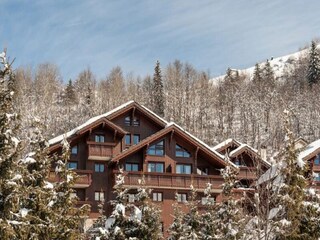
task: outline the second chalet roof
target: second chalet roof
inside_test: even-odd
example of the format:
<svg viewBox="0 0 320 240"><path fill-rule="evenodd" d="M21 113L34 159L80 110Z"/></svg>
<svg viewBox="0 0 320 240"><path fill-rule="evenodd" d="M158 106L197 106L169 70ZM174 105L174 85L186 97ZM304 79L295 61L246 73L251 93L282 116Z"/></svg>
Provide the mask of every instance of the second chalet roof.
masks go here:
<svg viewBox="0 0 320 240"><path fill-rule="evenodd" d="M75 135L89 126L103 119L107 119L107 120L121 113L127 109L129 109L135 107L147 114L152 118L155 120L164 127L168 124L168 122L164 120L164 119L157 115L147 108L145 106L141 105L134 101L130 101L110 111L90 119L83 124L77 127L66 133L60 135L48 141L50 146L60 143L65 138L69 138Z"/></svg>
<svg viewBox="0 0 320 240"><path fill-rule="evenodd" d="M319 153L320 153L320 139L319 139L315 141L306 146L303 151L302 150L298 156L298 160L303 161L309 160L309 159L313 157Z"/></svg>

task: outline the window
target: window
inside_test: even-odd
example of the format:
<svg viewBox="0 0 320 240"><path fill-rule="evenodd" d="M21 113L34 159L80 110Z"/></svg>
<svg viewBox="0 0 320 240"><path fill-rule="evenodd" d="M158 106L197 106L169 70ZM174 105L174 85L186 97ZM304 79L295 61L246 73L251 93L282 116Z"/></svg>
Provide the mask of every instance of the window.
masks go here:
<svg viewBox="0 0 320 240"><path fill-rule="evenodd" d="M76 145L74 146L73 146L71 150L71 154L76 155L78 154L78 146Z"/></svg>
<svg viewBox="0 0 320 240"><path fill-rule="evenodd" d="M105 140L104 135L95 135L95 142L104 142Z"/></svg>
<svg viewBox="0 0 320 240"><path fill-rule="evenodd" d="M138 117L134 116L132 120L131 116L126 116L124 122L125 126L140 126L140 121Z"/></svg>
<svg viewBox="0 0 320 240"><path fill-rule="evenodd" d="M103 201L105 198L105 193L100 191L95 191L95 201Z"/></svg>
<svg viewBox="0 0 320 240"><path fill-rule="evenodd" d="M131 203L135 202L135 194L128 194L128 202Z"/></svg>
<svg viewBox="0 0 320 240"><path fill-rule="evenodd" d="M234 162L235 165L240 166L240 161L237 157Z"/></svg>
<svg viewBox="0 0 320 240"><path fill-rule="evenodd" d="M131 124L131 118L132 117L129 116L125 117L125 123L124 121L125 125L126 126L130 126Z"/></svg>
<svg viewBox="0 0 320 240"><path fill-rule="evenodd" d="M209 168L207 167L198 167L197 170L197 174L202 175L208 175L209 173Z"/></svg>
<svg viewBox="0 0 320 240"><path fill-rule="evenodd" d="M68 169L77 169L78 167L78 163L76 162L68 162Z"/></svg>
<svg viewBox="0 0 320 240"><path fill-rule="evenodd" d="M138 169L139 165L136 163L126 163L125 166L125 171L138 171Z"/></svg>
<svg viewBox="0 0 320 240"><path fill-rule="evenodd" d="M183 203L187 201L187 194L185 193L177 193L176 197L178 202L183 202Z"/></svg>
<svg viewBox="0 0 320 240"><path fill-rule="evenodd" d="M181 164L177 164L176 167L176 173L181 174L191 174L191 165Z"/></svg>
<svg viewBox="0 0 320 240"><path fill-rule="evenodd" d="M314 174L314 180L316 181L320 181L320 173L318 172L314 172L313 176Z"/></svg>
<svg viewBox="0 0 320 240"><path fill-rule="evenodd" d="M191 156L191 155L187 150L180 146L181 145L176 144L176 157L186 157L186 158Z"/></svg>
<svg viewBox="0 0 320 240"><path fill-rule="evenodd" d="M215 202L215 198L211 197L210 198L204 197L202 197L201 202L202 205L213 205Z"/></svg>
<svg viewBox="0 0 320 240"><path fill-rule="evenodd" d="M152 200L156 202L162 202L163 200L163 196L162 192L153 192L152 195Z"/></svg>
<svg viewBox="0 0 320 240"><path fill-rule="evenodd" d="M314 161L314 165L320 165L320 155L317 155Z"/></svg>
<svg viewBox="0 0 320 240"><path fill-rule="evenodd" d="M147 151L147 154L151 155L162 156L164 155L164 140L161 141L155 144L150 146Z"/></svg>
<svg viewBox="0 0 320 240"><path fill-rule="evenodd" d="M95 166L95 172L104 172L105 168L104 164L100 164L96 163Z"/></svg>
<svg viewBox="0 0 320 240"><path fill-rule="evenodd" d="M139 126L140 125L140 121L138 117L135 116L133 119L132 125L135 126Z"/></svg>
<svg viewBox="0 0 320 240"><path fill-rule="evenodd" d="M133 144L138 144L140 141L140 135L138 134L134 134L133 137Z"/></svg>
<svg viewBox="0 0 320 240"><path fill-rule="evenodd" d="M131 145L131 135L130 134L126 134L125 137L125 144L127 145Z"/></svg>
<svg viewBox="0 0 320 240"><path fill-rule="evenodd" d="M164 171L164 163L148 163L148 172L154 172L163 173Z"/></svg>

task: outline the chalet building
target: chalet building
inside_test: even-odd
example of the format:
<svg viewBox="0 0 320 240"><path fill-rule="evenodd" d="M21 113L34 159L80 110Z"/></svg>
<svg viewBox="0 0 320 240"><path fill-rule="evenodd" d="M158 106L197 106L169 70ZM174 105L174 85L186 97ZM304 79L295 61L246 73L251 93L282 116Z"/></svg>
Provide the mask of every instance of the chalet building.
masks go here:
<svg viewBox="0 0 320 240"><path fill-rule="evenodd" d="M68 165L80 176L74 187L81 204L87 203L91 205L91 218L96 218L98 214L97 204L104 198L106 214L111 212L111 207L108 202L114 198L113 189L115 182L115 175L120 167L124 167L125 175L125 184L130 190L130 194L134 194L138 185L138 181L144 174L147 187L153 189L151 199L161 207L164 229L168 228L172 221L173 206L176 192L180 203L187 201L191 183L199 192L199 200L201 200L207 183L211 183L213 188L213 198L218 202L221 198L221 187L223 180L220 174L220 170L228 165L237 170L243 187L248 187L256 178L255 165L260 159L256 150L235 140L228 140L212 148L174 123L169 123L145 107L133 101L131 101L111 111L91 119L82 125L63 135L57 137L49 141L51 154L61 152L61 142L65 136L71 145L71 157ZM54 174L50 177L53 182L56 180ZM134 198L129 196L128 201L134 201ZM224 157L228 151L229 157Z"/></svg>

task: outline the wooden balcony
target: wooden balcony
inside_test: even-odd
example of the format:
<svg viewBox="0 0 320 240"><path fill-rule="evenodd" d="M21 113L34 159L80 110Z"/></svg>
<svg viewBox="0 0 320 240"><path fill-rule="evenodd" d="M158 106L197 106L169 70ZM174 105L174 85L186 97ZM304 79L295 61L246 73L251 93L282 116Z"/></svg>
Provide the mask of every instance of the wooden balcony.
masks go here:
<svg viewBox="0 0 320 240"><path fill-rule="evenodd" d="M113 156L113 148L114 148L116 144L115 143L95 142L88 141L87 143L88 147L88 158L89 160L104 161L109 161Z"/></svg>
<svg viewBox="0 0 320 240"><path fill-rule="evenodd" d="M77 174L78 176L73 187L76 188L86 188L90 186L92 181L91 177L92 171L93 170L74 170ZM60 180L60 179L57 174L53 171L51 171L49 175L49 179L47 179L51 182L59 182Z"/></svg>
<svg viewBox="0 0 320 240"><path fill-rule="evenodd" d="M139 185L138 181L144 174L146 186L152 189L158 188L165 189L190 190L191 183L196 190L203 191L207 187L207 183L212 183L212 192L221 193L221 186L224 182L222 176L208 175L204 176L195 174L187 174L165 173L155 173L129 172L125 172L125 185L131 188L134 188ZM116 170L115 173L119 173Z"/></svg>
<svg viewBox="0 0 320 240"><path fill-rule="evenodd" d="M244 179L253 180L257 178L257 169L254 167L245 167L239 166L240 170L237 176L238 179Z"/></svg>

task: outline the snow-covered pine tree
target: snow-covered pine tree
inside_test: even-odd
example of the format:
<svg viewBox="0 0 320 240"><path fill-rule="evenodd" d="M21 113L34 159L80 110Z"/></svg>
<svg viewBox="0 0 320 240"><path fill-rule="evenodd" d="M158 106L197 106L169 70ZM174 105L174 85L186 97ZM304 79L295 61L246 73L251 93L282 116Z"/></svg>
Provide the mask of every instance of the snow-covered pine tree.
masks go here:
<svg viewBox="0 0 320 240"><path fill-rule="evenodd" d="M262 78L261 74L262 74L260 66L258 63L256 63L254 69L253 77L252 81L256 84L260 84L262 82Z"/></svg>
<svg viewBox="0 0 320 240"><path fill-rule="evenodd" d="M197 192L195 188L191 184L190 189L190 195L188 200L186 204L188 209L188 211L183 217L183 227L182 225L183 231L183 235L180 240L195 240L200 239L201 221L201 216L199 213L198 206L200 202L197 199Z"/></svg>
<svg viewBox="0 0 320 240"><path fill-rule="evenodd" d="M320 211L319 202L319 198L312 189L306 189L308 183L306 177L307 164L303 160L298 157L294 142L294 136L291 130L291 112L287 110L285 112L285 126L287 142L283 166L280 171L280 175L283 181L279 185L277 197L275 199L279 206L278 212L275 218L278 229L276 233L276 239L318 239L320 236L320 220L318 215Z"/></svg>
<svg viewBox="0 0 320 240"><path fill-rule="evenodd" d="M183 236L183 232L184 230L183 225L183 221L184 213L179 205L178 201L177 200L178 197L177 192L175 196L176 200L173 206L174 211L173 214L173 222L170 226L168 230L169 236L168 240L181 240Z"/></svg>
<svg viewBox="0 0 320 240"><path fill-rule="evenodd" d="M61 160L56 161L56 166L55 171L58 177L59 182L55 183L55 190L57 195L56 200L53 204L52 208L56 215L56 218L54 224L55 231L52 239L81 239L83 234L82 233L83 229L82 228L83 223L88 214L89 206L85 205L79 208L76 207L77 198L74 195L75 191L72 187L76 181L77 175L73 170L68 169L67 164L70 157L70 148L69 144L65 138L62 143L63 145Z"/></svg>
<svg viewBox="0 0 320 240"><path fill-rule="evenodd" d="M320 80L320 58L319 54L317 50L317 46L315 42L313 41L312 41L310 50L309 55L309 61L307 75L307 79L310 86L319 82Z"/></svg>
<svg viewBox="0 0 320 240"><path fill-rule="evenodd" d="M23 182L25 190L22 194L22 197L20 203L21 208L19 214L22 221L27 224L19 225L18 231L16 233L18 239L51 239L55 236L54 232L57 231L54 224L56 217L56 213L52 210L53 203L58 199L52 183L48 182L52 159L49 157L47 152L48 144L42 134L40 129L44 129L36 118L28 130L28 141L27 141L29 153L23 158L20 161L21 166L23 166Z"/></svg>
<svg viewBox="0 0 320 240"><path fill-rule="evenodd" d="M216 232L216 227L214 223L214 217L213 219L214 213L215 203L213 200L211 192L212 192L212 184L208 183L207 182L207 186L204 191L205 201L206 210L201 214L201 220L202 220L201 224L200 239L205 240L210 240L214 239L214 236Z"/></svg>
<svg viewBox="0 0 320 240"><path fill-rule="evenodd" d="M17 136L18 122L18 116L15 112L13 105L14 91L14 75L6 56L6 50L0 54L0 131L0 238L5 240L10 239L17 239L15 231L21 225L26 224L20 220L20 206L21 194L24 190L22 184L23 179L21 174L22 170L20 165L18 163L21 151L21 143Z"/></svg>
<svg viewBox="0 0 320 240"><path fill-rule="evenodd" d="M155 70L153 78L153 111L157 114L162 117L164 116L164 102L165 104L164 95L164 89L161 72L160 63L158 60L156 63Z"/></svg>
<svg viewBox="0 0 320 240"><path fill-rule="evenodd" d="M221 202L217 204L214 210L213 221L215 228L215 233L212 239L227 240L233 240L240 239L243 233L244 217L242 211L241 204L239 204L239 200L234 199L232 195L232 191L236 184L236 177L237 173L234 169L227 165L225 168L220 171L224 179L224 182L222 192L223 198Z"/></svg>
<svg viewBox="0 0 320 240"><path fill-rule="evenodd" d="M125 177L122 168L120 168L119 172L120 173L116 175L116 179L114 188L114 192L116 196L115 199L111 201L111 205L113 206L113 210L111 215L108 219L106 225L106 233L103 239L114 240L125 240L129 238L128 232L132 226L132 221L127 214L133 206L128 203L128 189L124 185L125 181Z"/></svg>
<svg viewBox="0 0 320 240"><path fill-rule="evenodd" d="M130 235L132 237L141 240L147 240L151 239L156 240L161 239L160 227L161 225L160 219L160 215L161 211L156 205L152 203L149 196L151 192L145 185L145 179L143 175L143 178L139 180L139 187L136 196L136 200L140 206L133 206L133 212L132 210L131 218L133 222L132 231Z"/></svg>

